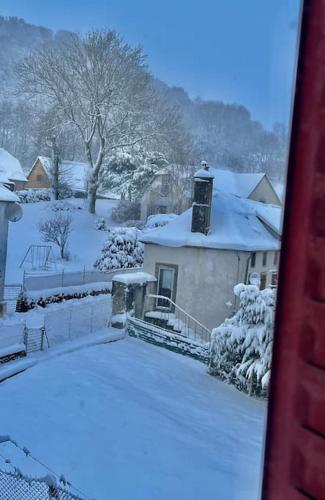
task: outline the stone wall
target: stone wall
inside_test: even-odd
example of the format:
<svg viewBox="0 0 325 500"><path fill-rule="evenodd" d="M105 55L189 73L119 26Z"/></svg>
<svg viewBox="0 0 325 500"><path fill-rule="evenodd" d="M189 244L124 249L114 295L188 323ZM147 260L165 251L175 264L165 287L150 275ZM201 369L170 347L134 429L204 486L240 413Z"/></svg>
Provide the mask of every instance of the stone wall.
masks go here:
<svg viewBox="0 0 325 500"><path fill-rule="evenodd" d="M179 334L172 333L153 325L134 318L128 318L126 326L127 333L131 336L178 353L184 355L194 358L206 364L209 362L209 348L208 344L203 345L193 340Z"/></svg>

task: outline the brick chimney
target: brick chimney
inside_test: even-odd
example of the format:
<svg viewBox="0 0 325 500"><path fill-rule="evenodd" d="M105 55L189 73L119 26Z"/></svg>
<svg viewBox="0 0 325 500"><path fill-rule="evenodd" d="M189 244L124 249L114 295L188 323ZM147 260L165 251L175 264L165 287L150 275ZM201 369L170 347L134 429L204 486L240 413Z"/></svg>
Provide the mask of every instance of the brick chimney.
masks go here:
<svg viewBox="0 0 325 500"><path fill-rule="evenodd" d="M192 208L192 223L191 232L198 232L207 235L209 231L210 225L211 210L213 186L213 180L214 176L209 172L209 168L207 162L203 161L201 163L201 169L196 172L194 176L194 196Z"/></svg>

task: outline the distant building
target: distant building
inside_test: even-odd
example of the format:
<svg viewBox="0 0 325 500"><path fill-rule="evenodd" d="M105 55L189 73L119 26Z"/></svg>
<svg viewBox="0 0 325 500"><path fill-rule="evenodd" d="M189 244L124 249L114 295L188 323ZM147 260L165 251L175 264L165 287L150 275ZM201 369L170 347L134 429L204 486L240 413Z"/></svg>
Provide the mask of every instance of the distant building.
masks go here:
<svg viewBox="0 0 325 500"><path fill-rule="evenodd" d="M192 175L182 176L180 183L182 187L182 203L179 202L179 186L175 186L175 173L166 168L165 170L158 171L148 185L141 200L141 219L146 220L148 216L159 213L181 213L192 205ZM275 205L282 205L281 200L267 175L263 173L240 173L222 169L212 168L211 171L214 177L214 188L224 193L232 194L240 197Z"/></svg>
<svg viewBox="0 0 325 500"><path fill-rule="evenodd" d="M0 183L7 185L11 189L21 190L26 186L27 179L24 173L21 165L18 159L16 158L3 148L0 148Z"/></svg>
<svg viewBox="0 0 325 500"><path fill-rule="evenodd" d="M144 233L140 238L145 244L144 271L157 278L155 294L168 297L180 307L210 329L220 324L236 307L233 291L234 285L241 282L247 283L252 272L260 273L261 287L276 285L280 242L281 206L264 203L269 199L279 202L266 176L260 173L258 178L245 177L245 188L236 184L231 185L230 180L242 179L243 174L223 173L220 178L220 171L201 169L195 174L193 206L167 225ZM153 307L156 310L168 311L170 304L162 299L157 299ZM220 179L228 176L228 185L221 186ZM237 193L225 192L236 189Z"/></svg>
<svg viewBox="0 0 325 500"><path fill-rule="evenodd" d="M59 169L59 175L61 179L72 191L75 195L86 196L87 190L87 175L89 167L87 163L76 161L64 160L60 162ZM27 176L27 180L26 189L30 188L37 189L44 189L51 188L51 159L43 156L39 156L34 163ZM98 190L98 198L115 198L117 197L108 191Z"/></svg>

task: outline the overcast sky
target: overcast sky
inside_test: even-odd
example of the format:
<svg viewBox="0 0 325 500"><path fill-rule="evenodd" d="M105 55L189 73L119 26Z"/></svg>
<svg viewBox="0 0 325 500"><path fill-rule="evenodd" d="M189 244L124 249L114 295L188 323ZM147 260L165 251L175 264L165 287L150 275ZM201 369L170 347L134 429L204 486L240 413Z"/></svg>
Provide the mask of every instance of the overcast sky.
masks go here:
<svg viewBox="0 0 325 500"><path fill-rule="evenodd" d="M60 29L76 30L82 32L95 28L109 27L119 31L129 43L144 45L152 73L169 84L184 87L192 97L220 100L231 103L236 102L244 105L251 111L253 118L259 120L269 129L275 121L288 122L290 108L296 52L296 42L300 0L294 0L121 0L0 0L0 14L6 16L19 16L29 22L46 26L55 30Z"/></svg>

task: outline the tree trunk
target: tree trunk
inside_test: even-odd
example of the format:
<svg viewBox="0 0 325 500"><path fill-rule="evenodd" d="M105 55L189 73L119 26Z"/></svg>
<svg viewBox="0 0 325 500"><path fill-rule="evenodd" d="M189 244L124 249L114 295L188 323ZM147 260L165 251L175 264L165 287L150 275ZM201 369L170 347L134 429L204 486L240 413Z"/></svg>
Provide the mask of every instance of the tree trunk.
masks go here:
<svg viewBox="0 0 325 500"><path fill-rule="evenodd" d="M98 179L104 156L104 147L105 141L102 137L99 151L97 157L95 165L92 160L92 156L89 142L85 144L86 150L86 154L90 168L88 179L87 191L88 209L89 213L94 214L96 213L96 198L98 186Z"/></svg>
<svg viewBox="0 0 325 500"><path fill-rule="evenodd" d="M57 145L56 137L53 137L51 141L52 157L52 173L51 171L52 179L52 196L54 200L58 200L59 198L59 164L60 160L59 155L59 149Z"/></svg>
<svg viewBox="0 0 325 500"><path fill-rule="evenodd" d="M88 188L88 209L89 213L94 214L96 213L96 200L97 188L95 185L94 188Z"/></svg>

